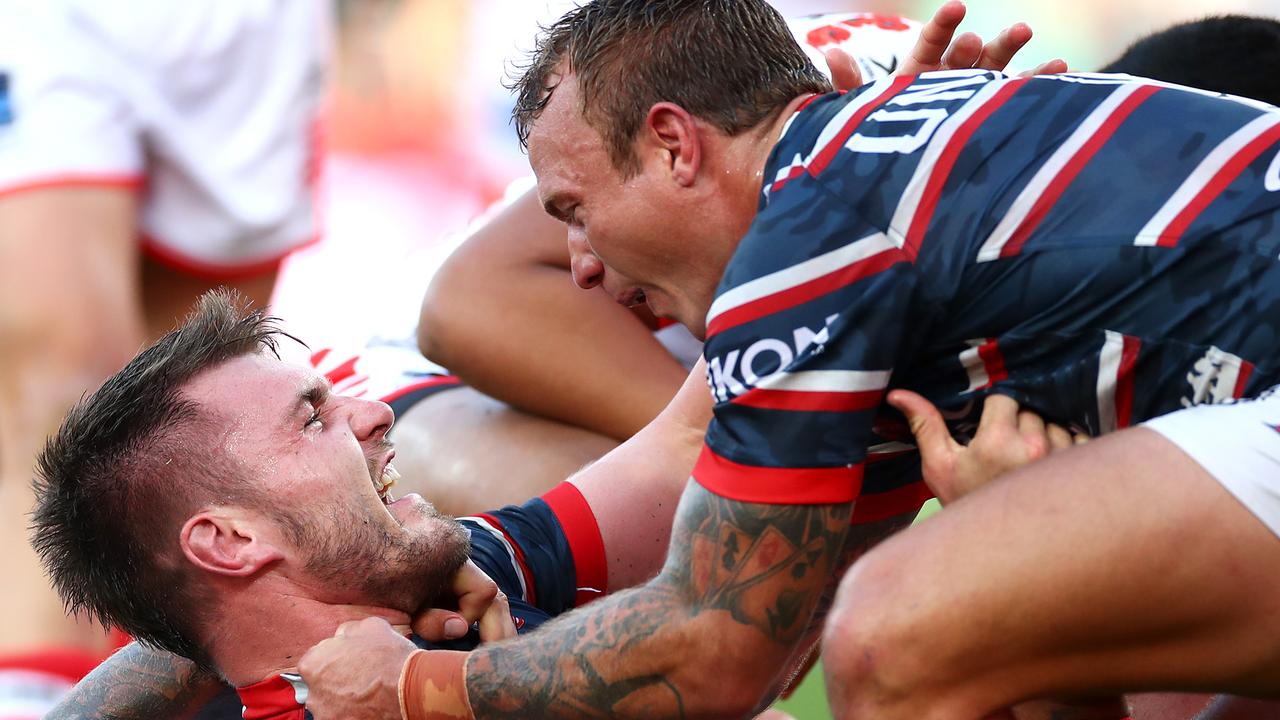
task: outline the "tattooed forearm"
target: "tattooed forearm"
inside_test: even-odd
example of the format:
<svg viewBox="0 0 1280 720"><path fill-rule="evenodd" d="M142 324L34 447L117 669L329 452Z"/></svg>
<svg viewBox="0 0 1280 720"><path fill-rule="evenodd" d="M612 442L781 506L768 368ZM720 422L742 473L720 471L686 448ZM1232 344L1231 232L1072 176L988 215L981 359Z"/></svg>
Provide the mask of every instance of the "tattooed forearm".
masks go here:
<svg viewBox="0 0 1280 720"><path fill-rule="evenodd" d="M765 693L782 669L792 646L801 639L830 575L840 564L844 537L849 528L850 506L785 506L742 503L721 498L691 483L678 512L669 557L662 574L645 586L602 600L522 639L476 651L468 664L468 694L477 718L523 717L680 718L745 713Z"/></svg>
<svg viewBox="0 0 1280 720"><path fill-rule="evenodd" d="M80 682L56 708L45 716L45 720L137 720L156 718L187 718L222 687L215 678L197 669L193 663L164 652L149 649L133 643L115 654Z"/></svg>

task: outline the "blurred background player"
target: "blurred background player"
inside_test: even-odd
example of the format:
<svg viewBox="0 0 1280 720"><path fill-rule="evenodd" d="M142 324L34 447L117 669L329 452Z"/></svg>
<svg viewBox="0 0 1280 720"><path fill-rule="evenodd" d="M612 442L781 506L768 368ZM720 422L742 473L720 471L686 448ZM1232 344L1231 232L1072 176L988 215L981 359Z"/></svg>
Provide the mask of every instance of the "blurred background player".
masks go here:
<svg viewBox="0 0 1280 720"><path fill-rule="evenodd" d="M265 305L283 255L317 237L312 190L319 166L316 126L329 48L328 0L175 3L149 0L122 5L73 0L0 0L0 348L0 567L8 587L0 597L0 714L36 716L40 700L90 668L113 641L64 615L26 543L32 458L69 406L176 318L205 288L227 283Z"/></svg>

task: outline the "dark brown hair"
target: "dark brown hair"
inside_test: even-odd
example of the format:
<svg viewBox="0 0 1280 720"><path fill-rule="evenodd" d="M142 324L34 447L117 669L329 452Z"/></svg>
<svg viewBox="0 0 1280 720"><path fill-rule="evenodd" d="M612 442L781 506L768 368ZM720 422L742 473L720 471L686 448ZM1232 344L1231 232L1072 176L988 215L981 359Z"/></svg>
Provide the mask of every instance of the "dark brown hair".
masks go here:
<svg viewBox="0 0 1280 720"><path fill-rule="evenodd" d="M521 76L512 84L517 96L513 117L521 143L527 144L530 128L550 100L560 71L577 75L584 118L601 133L614 166L628 176L639 170L631 146L653 103L670 101L731 136L751 129L799 95L831 91L830 83L801 50L782 16L763 0L595 0L575 9L542 31Z"/></svg>
<svg viewBox="0 0 1280 720"><path fill-rule="evenodd" d="M198 502L243 500L253 493L237 462L219 447L209 414L181 393L184 385L196 375L229 359L257 352L275 352L279 334L275 319L251 310L235 293L215 290L203 296L181 326L141 352L99 389L73 407L37 459L32 543L69 611L85 611L105 625L121 628L144 643L187 657L209 670L212 662L198 641L199 594L187 580L186 564L177 541L180 527Z"/></svg>

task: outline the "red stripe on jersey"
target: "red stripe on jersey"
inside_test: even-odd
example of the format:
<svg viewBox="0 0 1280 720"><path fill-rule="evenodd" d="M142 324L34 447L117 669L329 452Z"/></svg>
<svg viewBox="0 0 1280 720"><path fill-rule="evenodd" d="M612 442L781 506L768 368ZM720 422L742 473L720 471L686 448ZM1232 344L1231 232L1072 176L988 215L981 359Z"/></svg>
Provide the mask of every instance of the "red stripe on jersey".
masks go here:
<svg viewBox="0 0 1280 720"><path fill-rule="evenodd" d="M1129 116L1144 102L1161 89L1157 86L1144 86L1125 99L1053 179L1020 225L1000 252L1000 257L1011 257L1018 254L1028 238L1091 159L1114 134Z"/></svg>
<svg viewBox="0 0 1280 720"><path fill-rule="evenodd" d="M589 504L578 488L569 482L564 482L541 496L558 520L569 545L574 562L576 595L575 606L581 606L601 597L608 592L608 569L604 546L597 520Z"/></svg>
<svg viewBox="0 0 1280 720"><path fill-rule="evenodd" d="M896 248L890 248L814 279L792 287L743 304L716 316L708 326L706 333L708 339L724 331L788 309L825 295L879 273L906 259Z"/></svg>
<svg viewBox="0 0 1280 720"><path fill-rule="evenodd" d="M483 519L500 532L515 557L519 570L525 581L524 585L528 596L523 600L533 605L537 604L536 588L533 575L528 568L528 564L521 547L507 531L501 522L493 515L481 513L475 516Z"/></svg>
<svg viewBox="0 0 1280 720"><path fill-rule="evenodd" d="M887 492L864 495L857 498L851 520L853 525L877 522L909 513L918 511L923 504L935 496L925 483L921 480Z"/></svg>
<svg viewBox="0 0 1280 720"><path fill-rule="evenodd" d="M1271 127L1249 143L1227 162L1188 204L1183 210L1178 213L1158 239L1156 244L1163 247L1174 247L1189 227L1204 210L1259 156L1266 150L1280 140L1280 124Z"/></svg>
<svg viewBox="0 0 1280 720"><path fill-rule="evenodd" d="M75 683L88 674L104 660L104 654L71 648L52 648L0 655L0 670L14 670L41 674Z"/></svg>
<svg viewBox="0 0 1280 720"><path fill-rule="evenodd" d="M894 79L884 92L852 115L832 140L818 152L808 167L810 174L815 177L820 174L828 167L865 119L873 112L893 97L912 84L917 78L912 76L902 76Z"/></svg>
<svg viewBox="0 0 1280 720"><path fill-rule="evenodd" d="M1233 390L1233 397L1238 399L1243 397L1249 380L1254 369L1254 364L1242 359L1240 363L1240 366L1235 386Z"/></svg>
<svg viewBox="0 0 1280 720"><path fill-rule="evenodd" d="M1116 381L1115 400L1117 429L1128 427L1131 423L1134 388L1134 370L1142 342L1137 338L1125 335Z"/></svg>
<svg viewBox="0 0 1280 720"><path fill-rule="evenodd" d="M1028 79L1024 78L1008 82L967 119L958 128L939 157L926 184L918 207L907 232L903 250L912 261L917 257L925 235L931 222L946 182L965 145L978 128L984 122L1015 93L1027 83Z"/></svg>
<svg viewBox="0 0 1280 720"><path fill-rule="evenodd" d="M788 169L787 174L773 182L769 189L770 193L779 191L789 182L802 175L806 172L806 168L802 165L793 165Z"/></svg>
<svg viewBox="0 0 1280 720"><path fill-rule="evenodd" d="M378 399L383 402L390 403L410 393L427 388L443 386L460 386L464 383L457 377L452 375L440 375L397 389L391 393Z"/></svg>
<svg viewBox="0 0 1280 720"><path fill-rule="evenodd" d="M313 368L318 367L323 360L330 354L331 350L330 348L324 348L312 354L310 362Z"/></svg>
<svg viewBox="0 0 1280 720"><path fill-rule="evenodd" d="M778 504L833 504L851 502L860 491L863 473L863 464L827 468L773 468L743 465L718 455L705 445L693 471L693 478L699 485L720 496L739 501Z"/></svg>
<svg viewBox="0 0 1280 720"><path fill-rule="evenodd" d="M795 391L755 388L733 399L732 403L756 408L793 411L839 412L854 412L872 409L878 406L883 395L883 389L869 391L849 392Z"/></svg>
<svg viewBox="0 0 1280 720"><path fill-rule="evenodd" d="M1008 373L1003 356L999 348L997 339L992 338L978 348L978 354L983 363L988 379L987 388L995 383L1008 378Z"/></svg>
<svg viewBox="0 0 1280 720"><path fill-rule="evenodd" d="M246 720L303 720L305 716L305 708L297 702L297 692L293 685L282 677L278 675L255 684L236 689L244 706L242 717Z"/></svg>
<svg viewBox="0 0 1280 720"><path fill-rule="evenodd" d="M353 357L323 374L332 384L337 384L350 377L355 374L355 369L358 358Z"/></svg>

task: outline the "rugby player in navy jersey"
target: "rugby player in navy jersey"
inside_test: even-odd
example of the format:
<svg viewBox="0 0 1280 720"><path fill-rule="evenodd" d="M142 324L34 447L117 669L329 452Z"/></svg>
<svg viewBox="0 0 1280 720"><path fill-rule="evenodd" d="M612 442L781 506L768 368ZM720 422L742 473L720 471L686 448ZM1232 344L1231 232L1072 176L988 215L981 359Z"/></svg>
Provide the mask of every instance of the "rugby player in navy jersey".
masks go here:
<svg viewBox="0 0 1280 720"><path fill-rule="evenodd" d="M611 549L607 574L610 588L635 584L658 572L673 511L688 467L692 465L709 408L699 395L687 395L696 403L672 406L643 436L635 449L623 449L572 480L574 486L581 487L592 509L603 514L599 529ZM148 650L135 644L109 661L81 685L48 717L130 717L175 716L204 703L203 698L219 686L211 677L195 671L191 664L164 653ZM323 349L310 355L311 364L334 383L334 393L348 394L355 386L391 404L403 421L396 424L397 435L403 443L407 429L411 444L422 437L412 426L423 426L434 435L439 434L434 424L445 410L415 419L414 413L423 408L422 395L458 396L456 378L422 376L422 363L380 356L365 358ZM988 65L1003 65L1026 41L1029 31L1023 26L1015 26L985 46L973 33L953 37L964 10L955 4L944 6L929 23L901 71L928 69L950 62L967 67L980 60ZM664 489L650 483L633 494L611 488L617 467L634 466L636 457L643 457L655 476L668 476L678 479ZM687 451L674 454L667 445L663 456L676 471L663 473L646 454L644 440L662 428L665 437L678 425L690 438ZM589 512L564 523L567 535L597 532L596 520ZM845 56L848 66L834 65L837 83L849 88L857 84L857 63ZM512 574L481 563L513 599L525 596L512 590ZM467 502L494 495L494 478L478 478ZM417 627L429 636L440 637L443 614L431 613ZM418 457L419 473L431 463L421 448L402 446L401 457ZM541 543L554 540L527 536L518 540L536 554ZM441 489L434 480L416 477L417 487L430 488L433 501ZM521 441L561 441L565 438L526 432ZM891 22L877 16L858 15L849 22ZM287 691L280 678L274 676L266 688ZM547 495L573 497L566 486ZM521 430L508 428L499 437L517 437ZM519 600L513 600L513 607L519 612ZM536 623L523 623L522 630Z"/></svg>
<svg viewBox="0 0 1280 720"><path fill-rule="evenodd" d="M587 3L548 29L521 84L518 113L545 208L567 223L576 279L705 333L709 384L717 402L706 445L681 504L665 571L649 583L561 619L536 634L461 658L422 653L371 627L321 643L302 662L318 717L373 717L399 703L393 692L357 708L349 689L370 676L424 678L451 694L446 705L409 706L408 717L580 717L602 709L616 717L741 716L759 706L820 604L829 579L841 573L851 518L862 512L904 511L920 500L913 486L888 483L866 457L874 444L908 439L905 427L883 404L886 390L910 387L942 407L957 432L972 431L983 396L1009 394L1048 418L1100 435L1188 405L1252 396L1278 381L1280 241L1272 231L1280 196L1270 192L1280 115L1252 103L1133 79L1080 75L1018 80L976 70L885 81L844 96L826 95L776 14L761 2L615 1ZM1276 614L1226 604L1195 607L1199 620L1224 628L1219 647L1242 649L1243 664L1262 669ZM1201 677L1238 692L1257 691L1243 676L1206 673L1193 653L1121 678L1135 686L1194 686ZM1107 663L1097 662L1058 691L1110 689ZM1152 602L1117 627L1157 627L1178 604ZM947 715L977 717L1023 698L1014 694ZM380 643L399 648L374 665L353 660ZM1037 548L1022 535L1009 553L1035 559ZM1261 547L1255 557L1274 564L1275 548ZM930 639L918 638L916 654L930 653Z"/></svg>

